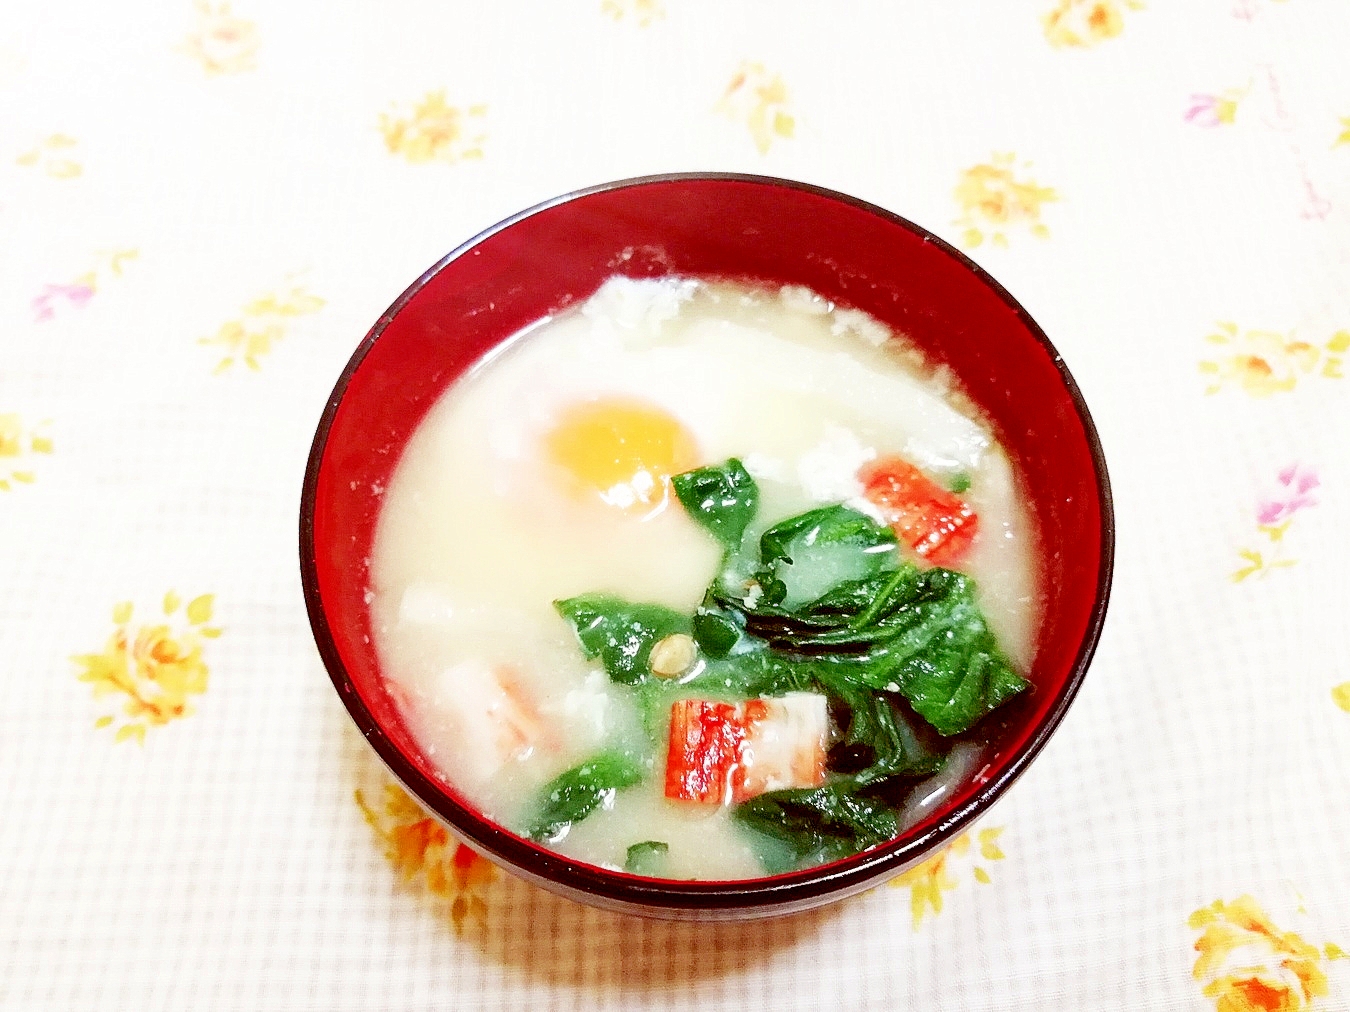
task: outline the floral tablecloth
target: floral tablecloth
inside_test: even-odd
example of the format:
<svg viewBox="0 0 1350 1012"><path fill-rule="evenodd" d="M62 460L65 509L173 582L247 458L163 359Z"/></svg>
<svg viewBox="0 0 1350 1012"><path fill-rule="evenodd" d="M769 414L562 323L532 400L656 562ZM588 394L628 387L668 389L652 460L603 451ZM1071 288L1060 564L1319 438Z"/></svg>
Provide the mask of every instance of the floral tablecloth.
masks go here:
<svg viewBox="0 0 1350 1012"><path fill-rule="evenodd" d="M1343 0L963 0L942 3L796 0L393 0L385 4L260 0L104 4L58 0L6 7L0 39L0 1008L11 1009L627 1009L631 1008L1350 1009L1350 577L1350 72L1350 5ZM1029 308L1065 356L1096 415L1115 485L1119 540L1115 595L1101 647L1080 696L1047 751L983 823L924 865L852 901L775 922L701 927L641 921L578 907L522 884L459 848L388 777L348 721L317 656L300 599L295 523L304 458L326 395L358 340L405 285L452 247L513 211L579 186L644 173L696 169L755 171L831 186L895 210L963 246Z"/></svg>

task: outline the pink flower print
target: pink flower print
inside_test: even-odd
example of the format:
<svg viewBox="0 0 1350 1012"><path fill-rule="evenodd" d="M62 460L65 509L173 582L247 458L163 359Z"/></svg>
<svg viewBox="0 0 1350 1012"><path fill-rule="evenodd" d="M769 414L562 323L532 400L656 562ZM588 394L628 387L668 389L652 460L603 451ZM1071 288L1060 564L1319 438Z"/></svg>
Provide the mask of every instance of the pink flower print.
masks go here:
<svg viewBox="0 0 1350 1012"><path fill-rule="evenodd" d="M1234 123L1237 109L1237 100L1229 95L1193 94L1190 99L1191 103L1183 118L1186 123L1197 126L1211 128Z"/></svg>
<svg viewBox="0 0 1350 1012"><path fill-rule="evenodd" d="M1311 493L1320 486L1320 479L1316 469L1295 463L1285 467L1277 473L1278 487L1275 495L1258 500L1256 508L1257 529L1264 541L1257 547L1240 547L1238 553L1244 564L1229 576L1233 582L1240 583L1254 576L1262 579L1275 569L1293 567L1298 561L1287 554L1286 537L1298 511L1318 505Z"/></svg>
<svg viewBox="0 0 1350 1012"><path fill-rule="evenodd" d="M62 301L77 308L85 306L94 293L94 288L90 284L76 283L72 284L47 284L31 302L35 320L40 322L50 320L54 317L57 305Z"/></svg>
<svg viewBox="0 0 1350 1012"><path fill-rule="evenodd" d="M1309 493L1321 486L1317 470L1293 463L1280 471L1277 477L1282 490L1275 497L1262 500L1258 503L1257 518L1259 525L1268 526L1278 524L1291 518L1300 510L1317 505L1317 500Z"/></svg>
<svg viewBox="0 0 1350 1012"><path fill-rule="evenodd" d="M1299 214L1303 219L1323 221L1330 215L1333 205L1317 191L1313 182L1307 173L1306 166L1301 166L1300 170L1303 174L1303 183L1305 194L1305 203Z"/></svg>

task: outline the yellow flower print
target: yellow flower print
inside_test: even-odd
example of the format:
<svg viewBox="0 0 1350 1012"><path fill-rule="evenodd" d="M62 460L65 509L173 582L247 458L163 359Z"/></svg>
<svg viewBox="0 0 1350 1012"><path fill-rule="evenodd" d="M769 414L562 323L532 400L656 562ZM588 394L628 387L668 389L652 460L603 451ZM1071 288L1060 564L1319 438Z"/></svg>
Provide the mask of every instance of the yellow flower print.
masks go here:
<svg viewBox="0 0 1350 1012"><path fill-rule="evenodd" d="M1294 390L1300 378L1314 374L1330 379L1342 379L1345 352L1350 349L1350 331L1337 331L1323 345L1314 345L1288 334L1262 330L1241 330L1235 322L1223 321L1216 324L1216 330L1206 336L1206 341L1222 350L1217 358L1200 361L1199 370L1210 380L1205 394L1215 394L1227 386L1237 386L1252 397L1265 397Z"/></svg>
<svg viewBox="0 0 1350 1012"><path fill-rule="evenodd" d="M1333 147L1344 145L1350 145L1350 116L1345 116L1340 118L1341 132L1336 140L1333 144Z"/></svg>
<svg viewBox="0 0 1350 1012"><path fill-rule="evenodd" d="M306 291L303 286L291 281L279 289L266 293L243 307L238 317L224 322L214 336L199 339L200 344L221 348L223 352L213 371L219 373L229 370L241 359L252 371L261 369L261 361L287 333L290 322L296 317L317 312L326 304L323 299Z"/></svg>
<svg viewBox="0 0 1350 1012"><path fill-rule="evenodd" d="M1345 682L1334 687L1331 691L1333 702L1340 708L1350 714L1350 682Z"/></svg>
<svg viewBox="0 0 1350 1012"><path fill-rule="evenodd" d="M778 74L770 72L762 63L745 60L736 71L716 107L716 111L747 127L760 154L767 153L775 139L792 138L795 128L795 120L788 107L788 92L785 84Z"/></svg>
<svg viewBox="0 0 1350 1012"><path fill-rule="evenodd" d="M965 832L936 855L892 880L890 884L894 887L910 889L913 928L917 931L930 908L933 915L940 914L943 908L943 894L957 888L959 880L953 869L955 865L969 865L976 881L984 885L992 881L987 869L976 863L976 857L971 852L971 834ZM979 831L976 837L978 844L978 857L988 861L1004 860L1005 855L996 843L1003 831L1003 827L990 827Z"/></svg>
<svg viewBox="0 0 1350 1012"><path fill-rule="evenodd" d="M33 484L36 480L35 455L47 455L53 452L53 440L46 434L47 422L31 427L26 426L21 416L16 413L0 413L0 491L8 491L19 484Z"/></svg>
<svg viewBox="0 0 1350 1012"><path fill-rule="evenodd" d="M444 827L427 813L411 796L396 784L385 784L384 804L378 811L367 802L361 790L355 790L355 800L368 823L385 844L386 857L405 881L425 890L435 897L449 901L449 914L457 934L471 921L480 928L485 926L488 908L481 890L496 877L496 866L472 850L452 839Z"/></svg>
<svg viewBox="0 0 1350 1012"><path fill-rule="evenodd" d="M1042 18L1045 35L1050 44L1059 47L1086 47L1119 36L1124 28L1123 10L1141 10L1145 5L1139 0L1058 0L1056 6Z"/></svg>
<svg viewBox="0 0 1350 1012"><path fill-rule="evenodd" d="M1041 238L1048 236L1049 230L1040 220L1042 204L1059 200L1057 193L1051 188L1041 186L1029 178L1020 178L1015 153L994 153L989 163L978 164L962 172L954 192L961 214L954 223L965 227L962 240L967 247L979 246L987 236L994 245L1007 246L1007 232L1014 227L1026 227L1034 235ZM1020 168L1029 168L1029 163L1023 163Z"/></svg>
<svg viewBox="0 0 1350 1012"><path fill-rule="evenodd" d="M6 87L15 81L28 67L28 58L0 44L0 88Z"/></svg>
<svg viewBox="0 0 1350 1012"><path fill-rule="evenodd" d="M1279 546L1288 524L1260 529L1276 547L1264 552L1260 549L1240 548L1237 553L1243 564L1229 576L1232 582L1239 583L1253 576L1264 577L1276 569L1287 568L1297 565L1297 560L1282 555Z"/></svg>
<svg viewBox="0 0 1350 1012"><path fill-rule="evenodd" d="M615 21L621 21L628 17L632 17L640 27L646 27L665 16L665 9L660 0L603 0L601 7L603 13Z"/></svg>
<svg viewBox="0 0 1350 1012"><path fill-rule="evenodd" d="M408 162L418 164L439 161L450 163L481 158L486 135L481 129L487 106L475 105L465 108L448 105L445 90L429 93L409 110L381 114L380 127L386 146L391 153L403 156Z"/></svg>
<svg viewBox="0 0 1350 1012"><path fill-rule="evenodd" d="M130 601L117 604L111 613L115 628L101 653L73 656L80 681L90 683L96 698L112 695L125 696L120 715L107 714L96 720L95 727L107 727L122 718L115 735L117 742L133 738L143 743L148 727L164 725L193 713L189 698L206 692L209 672L203 657L205 641L219 636L223 630L210 624L215 596L209 594L196 597L185 605L174 591L167 592L162 603L162 619L133 624L134 607Z"/></svg>
<svg viewBox="0 0 1350 1012"><path fill-rule="evenodd" d="M74 150L78 145L78 140L65 134L57 133L40 140L34 147L18 156L16 164L29 168L35 168L49 176L59 179L70 179L78 177L83 174L83 167L76 157Z"/></svg>
<svg viewBox="0 0 1350 1012"><path fill-rule="evenodd" d="M1184 122L1192 125L1211 128L1235 124L1239 107L1251 90L1251 84L1241 88L1229 88L1217 93L1196 93L1191 96L1190 104L1183 116Z"/></svg>
<svg viewBox="0 0 1350 1012"><path fill-rule="evenodd" d="M1280 931L1252 896L1244 895L1230 902L1219 900L1194 912L1187 922L1191 929L1203 932L1193 946L1198 954L1193 970L1194 979L1203 982L1203 995L1214 1000L1216 1012L1296 1012L1315 1008L1315 999L1329 995L1330 987L1321 963L1341 955L1340 948L1328 943L1325 953L1292 932Z"/></svg>
<svg viewBox="0 0 1350 1012"><path fill-rule="evenodd" d="M197 61L209 75L238 73L256 68L260 37L256 24L233 15L229 2L213 5L205 0L197 2L197 26L180 47L182 51Z"/></svg>

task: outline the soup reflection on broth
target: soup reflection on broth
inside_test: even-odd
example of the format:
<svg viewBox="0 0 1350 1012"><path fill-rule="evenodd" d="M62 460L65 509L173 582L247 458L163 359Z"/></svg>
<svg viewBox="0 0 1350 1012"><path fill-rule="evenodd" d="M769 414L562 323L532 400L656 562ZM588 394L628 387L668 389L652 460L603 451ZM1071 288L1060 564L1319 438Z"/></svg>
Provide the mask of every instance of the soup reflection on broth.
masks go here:
<svg viewBox="0 0 1350 1012"><path fill-rule="evenodd" d="M999 705L1028 688L1039 603L1032 528L1007 457L951 375L932 367L879 321L803 290L690 280L614 278L582 305L526 329L451 387L415 431L382 498L368 594L382 671L415 737L448 784L495 822L580 861L652 877L719 880L765 876L841 858L892 839L978 773Z"/></svg>

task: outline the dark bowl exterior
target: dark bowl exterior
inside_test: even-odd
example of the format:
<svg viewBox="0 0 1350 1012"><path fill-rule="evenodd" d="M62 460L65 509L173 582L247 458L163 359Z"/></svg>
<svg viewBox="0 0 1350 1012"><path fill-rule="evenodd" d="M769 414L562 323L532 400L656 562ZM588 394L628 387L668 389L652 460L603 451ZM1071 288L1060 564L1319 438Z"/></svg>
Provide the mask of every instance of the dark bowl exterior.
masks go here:
<svg viewBox="0 0 1350 1012"><path fill-rule="evenodd" d="M362 341L335 386L315 436L305 479L300 520L300 561L307 607L319 651L350 716L395 776L464 843L534 883L579 901L635 914L692 920L739 919L791 913L860 892L913 865L969 827L1023 773L1063 717L1086 672L1105 618L1114 557L1114 523L1106 464L1087 406L1059 354L1021 306L983 270L939 238L886 210L820 187L765 177L722 174L681 174L620 181L562 196L496 225L446 256L403 293ZM733 882L684 882L641 878L577 862L516 836L477 814L437 773L408 730L379 669L364 595L381 488L388 482L407 439L442 392L484 355L520 329L586 298L614 273L638 277L672 274L804 285L841 304L866 311L902 333L936 362L948 365L990 420L1012 460L1038 529L1044 605L1031 679L1036 689L1003 715L986 768L933 815L891 843L842 861L789 875Z"/></svg>

